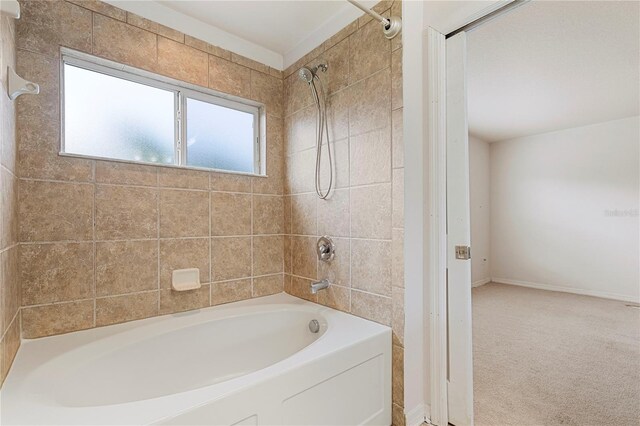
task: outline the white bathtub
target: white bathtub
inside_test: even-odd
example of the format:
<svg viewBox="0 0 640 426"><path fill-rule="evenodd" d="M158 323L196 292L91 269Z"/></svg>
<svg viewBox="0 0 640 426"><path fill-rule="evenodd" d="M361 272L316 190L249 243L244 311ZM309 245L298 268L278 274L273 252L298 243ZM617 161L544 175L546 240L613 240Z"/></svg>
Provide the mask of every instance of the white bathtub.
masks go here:
<svg viewBox="0 0 640 426"><path fill-rule="evenodd" d="M283 294L271 296L180 314L176 314L23 342L0 394L0 424L143 424L254 425L389 425L391 421L391 330L387 327ZM321 324L319 333L310 333L308 325L313 318Z"/></svg>

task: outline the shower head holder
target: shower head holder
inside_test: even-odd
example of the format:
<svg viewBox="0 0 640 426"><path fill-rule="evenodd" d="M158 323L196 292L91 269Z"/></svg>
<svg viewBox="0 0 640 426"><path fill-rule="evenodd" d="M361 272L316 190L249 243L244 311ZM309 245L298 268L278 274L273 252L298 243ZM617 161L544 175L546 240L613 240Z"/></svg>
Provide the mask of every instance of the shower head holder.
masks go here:
<svg viewBox="0 0 640 426"><path fill-rule="evenodd" d="M311 67L302 67L298 72L298 77L303 81L310 84L317 75L318 71L326 72L329 66L325 63L320 63L315 66Z"/></svg>

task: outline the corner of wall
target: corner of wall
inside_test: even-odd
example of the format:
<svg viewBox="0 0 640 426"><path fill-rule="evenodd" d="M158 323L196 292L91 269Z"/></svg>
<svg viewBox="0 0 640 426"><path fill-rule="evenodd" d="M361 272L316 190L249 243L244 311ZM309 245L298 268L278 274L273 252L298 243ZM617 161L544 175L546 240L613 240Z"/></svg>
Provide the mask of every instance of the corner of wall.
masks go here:
<svg viewBox="0 0 640 426"><path fill-rule="evenodd" d="M20 314L20 287L18 274L17 209L16 145L15 129L16 117L15 101L9 99L5 90L7 86L6 77L7 67L16 68L15 20L5 15L0 15L0 75L2 80L0 98L0 110L2 114L0 118L0 191L2 198L0 205L0 362L0 387L4 381L12 364L20 344L21 327Z"/></svg>

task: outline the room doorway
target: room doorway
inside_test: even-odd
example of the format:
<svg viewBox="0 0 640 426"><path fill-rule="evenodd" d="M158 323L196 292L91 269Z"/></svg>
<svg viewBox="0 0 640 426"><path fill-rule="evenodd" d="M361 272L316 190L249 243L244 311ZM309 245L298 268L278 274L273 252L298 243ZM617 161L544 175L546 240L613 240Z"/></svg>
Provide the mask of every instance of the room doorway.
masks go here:
<svg viewBox="0 0 640 426"><path fill-rule="evenodd" d="M640 308L638 189L639 103L638 2L531 2L472 29L457 31L446 41L446 165L448 369L447 382L448 421L454 425L571 424L637 424L640 413Z"/></svg>

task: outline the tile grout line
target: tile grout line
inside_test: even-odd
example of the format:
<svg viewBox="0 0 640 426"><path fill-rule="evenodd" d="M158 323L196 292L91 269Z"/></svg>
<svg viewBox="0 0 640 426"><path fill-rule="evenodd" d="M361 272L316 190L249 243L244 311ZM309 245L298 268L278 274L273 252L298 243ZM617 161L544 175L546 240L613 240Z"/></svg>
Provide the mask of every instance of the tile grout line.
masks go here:
<svg viewBox="0 0 640 426"><path fill-rule="evenodd" d="M94 51L94 38L95 16L95 12L91 11L90 10L91 16L91 28L90 32L91 36L91 42L90 46L91 46L90 50L92 55Z"/></svg>
<svg viewBox="0 0 640 426"><path fill-rule="evenodd" d="M113 243L136 242L156 241L157 240L163 241L184 240L203 240L209 238L217 238L221 239L228 238L247 238L253 236L250 234L240 234L236 235L214 235L210 237L206 236L186 236L182 237L178 236L172 237L148 238L116 239L96 239L95 243ZM0 250L0 253L15 246L22 245L37 245L60 244L88 244L93 242L93 240L90 239L86 240L60 240L26 241L17 243L13 246ZM270 237L283 236L286 234L280 233L274 234L255 234L256 237ZM307 235L299 235L303 237Z"/></svg>
<svg viewBox="0 0 640 426"><path fill-rule="evenodd" d="M0 249L0 254L4 254L3 253L8 251L14 248L19 247L21 243L17 242L15 244L8 246L2 249Z"/></svg>
<svg viewBox="0 0 640 426"><path fill-rule="evenodd" d="M213 259L212 261L213 249L212 226L212 210L211 201L212 203L211 190L209 193L208 209L209 213L208 221L209 231L209 255L208 259L209 263L209 277L210 283L214 281L213 280ZM209 289L209 306L212 306L212 289L213 285L210 284ZM212 176L209 173L209 189L211 186L211 180ZM209 61L206 62L209 63Z"/></svg>
<svg viewBox="0 0 640 426"><path fill-rule="evenodd" d="M3 333L0 336L0 341L2 341L6 336L14 321L20 321L21 323L21 314L19 319L18 317L20 313L21 309L20 307L16 312L16 314L12 317ZM21 325L20 323L20 327L21 329Z"/></svg>
<svg viewBox="0 0 640 426"><path fill-rule="evenodd" d="M251 195L250 213L251 221L250 225L251 233L250 247L251 271L251 298L255 297L254 296L254 194ZM253 183L252 185L252 192L253 190Z"/></svg>
<svg viewBox="0 0 640 426"><path fill-rule="evenodd" d="M95 298L91 297L80 298L71 300L63 300L51 302L36 304L26 305L20 308L33 308L62 305L81 302L92 301L96 299L105 299L153 293L158 293L162 290L157 289L152 289L137 291L121 293L96 296ZM251 274L243 277L239 277L216 281L205 282L203 285L211 285L219 283L227 283L252 279ZM255 278L263 278L274 277L282 275L282 272L275 272L277 273L272 273L255 276ZM13 316L17 318L17 313Z"/></svg>
<svg viewBox="0 0 640 426"><path fill-rule="evenodd" d="M334 284L335 288L336 287L342 288L357 292L374 296L390 300L392 299L392 296L388 296L372 292L357 288L349 287L341 285L338 285ZM293 277L304 280L309 281L313 281L314 279L294 274L288 274ZM275 275L274 273L272 276Z"/></svg>
<svg viewBox="0 0 640 426"><path fill-rule="evenodd" d="M91 167L92 168L93 180L94 180L93 187L92 226L92 232L93 264L93 327L96 327L97 321L97 274L97 263L96 230L96 226L97 208L96 199L97 187L95 183L95 170L96 166L94 161Z"/></svg>
<svg viewBox="0 0 640 426"><path fill-rule="evenodd" d="M347 147L347 163L349 164L347 177L349 220L349 288L348 293L349 297L348 304L348 312L352 313L352 303L353 269L352 240L353 234L352 226L353 228L352 189L352 176L353 171L351 165L351 138L356 135L352 135L352 113L351 104L349 104L347 108L347 127L346 131L347 137L346 141ZM353 83L349 83L351 79L351 60L349 60L347 66L347 77L348 87L353 87ZM359 22L356 29L347 37L348 43L348 51L351 51L353 41L352 40L351 35L356 33L359 29Z"/></svg>
<svg viewBox="0 0 640 426"><path fill-rule="evenodd" d="M98 181L95 177L88 180L68 180L19 176L14 175L17 180L33 182L41 182L65 184L86 185L95 184L101 186L120 187L165 190L186 191L195 192L207 192L226 193L247 195L252 194L268 197L282 197L284 194L262 192L240 191L231 191L212 188L197 188L173 186L164 186L157 183L150 185L131 183L123 183ZM253 177L263 178L263 176L257 176L241 175L247 178L255 178ZM97 163L93 160L90 160L93 164Z"/></svg>
<svg viewBox="0 0 640 426"><path fill-rule="evenodd" d="M158 290L157 299L157 308L156 314L159 314L161 310L161 289L162 291L161 282L161 250L160 227L160 196L159 192L160 178L159 170L155 170L156 186L156 201L157 217L156 219L157 223L156 228L157 226L157 241L156 245L157 251L157 292Z"/></svg>

